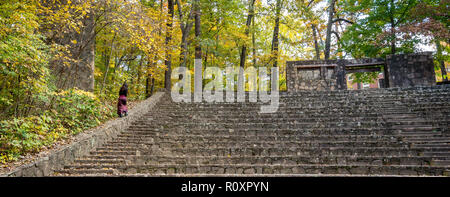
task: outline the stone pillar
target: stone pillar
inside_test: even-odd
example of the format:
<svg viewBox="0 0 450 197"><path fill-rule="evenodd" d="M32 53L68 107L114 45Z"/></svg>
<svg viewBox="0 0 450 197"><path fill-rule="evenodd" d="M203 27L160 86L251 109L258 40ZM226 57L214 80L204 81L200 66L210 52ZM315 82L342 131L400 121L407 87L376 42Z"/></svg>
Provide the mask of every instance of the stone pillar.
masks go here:
<svg viewBox="0 0 450 197"><path fill-rule="evenodd" d="M336 89L343 90L347 89L346 73L345 68L346 63L345 60L339 60L337 61L337 65L335 68L336 85Z"/></svg>
<svg viewBox="0 0 450 197"><path fill-rule="evenodd" d="M388 88L390 87L389 80L389 76L390 76L387 64L386 62L383 67L383 74L384 78L383 83L383 87L381 88Z"/></svg>

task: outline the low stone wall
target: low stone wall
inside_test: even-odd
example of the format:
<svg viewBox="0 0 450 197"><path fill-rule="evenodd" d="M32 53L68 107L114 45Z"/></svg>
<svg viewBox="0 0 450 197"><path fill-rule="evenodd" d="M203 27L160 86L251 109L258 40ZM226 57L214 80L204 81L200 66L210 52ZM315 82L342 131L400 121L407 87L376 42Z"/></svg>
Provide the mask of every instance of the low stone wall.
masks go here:
<svg viewBox="0 0 450 197"><path fill-rule="evenodd" d="M287 61L287 67L286 78L288 91L311 90L315 90L319 91L328 90L342 89L338 83L337 76L340 72L339 66L337 60L307 60L305 61Z"/></svg>
<svg viewBox="0 0 450 197"><path fill-rule="evenodd" d="M72 162L75 158L86 155L97 147L102 145L106 142L117 136L122 130L130 126L133 122L137 120L154 107L161 99L165 93L163 92L156 92L153 96L131 108L127 117L110 120L100 127L85 131L76 136L74 142L68 145L62 147L39 159L36 162L19 167L8 173L0 175L1 176L17 177L21 176L25 177L46 176L50 175L54 170L61 169L66 164Z"/></svg>

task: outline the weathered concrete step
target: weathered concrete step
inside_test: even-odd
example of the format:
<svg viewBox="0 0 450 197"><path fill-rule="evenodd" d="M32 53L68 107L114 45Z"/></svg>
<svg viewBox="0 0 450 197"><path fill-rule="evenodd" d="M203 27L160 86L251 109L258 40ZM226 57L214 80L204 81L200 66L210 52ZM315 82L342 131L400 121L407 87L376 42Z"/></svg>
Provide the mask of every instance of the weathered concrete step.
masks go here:
<svg viewBox="0 0 450 197"><path fill-rule="evenodd" d="M280 92L279 97L283 99L296 98L322 98L326 99L331 97L340 98L357 99L361 99L382 98L387 100L394 99L403 98L407 99L422 98L428 98L445 97L449 95L446 89L439 91L426 91L419 93L416 91L406 92L408 91L390 92L389 91L383 92L357 92L359 93L351 92L337 92L333 91L319 92L288 92L290 93ZM249 96L248 91L245 95L245 99L248 100ZM230 97L236 99L237 94L234 92L234 96ZM227 95L224 92L223 97L224 101ZM190 98L193 99L193 94ZM171 97L167 96L169 98ZM259 98L259 96L256 97Z"/></svg>
<svg viewBox="0 0 450 197"><path fill-rule="evenodd" d="M431 156L446 157L450 157L450 151L440 151L434 150L436 151L427 151L423 152L423 156Z"/></svg>
<svg viewBox="0 0 450 197"><path fill-rule="evenodd" d="M450 137L438 135L432 135L434 136L427 135L423 135L425 136L401 136L400 138L404 140L404 141L413 142L418 142L422 141L433 142L450 141Z"/></svg>
<svg viewBox="0 0 450 197"><path fill-rule="evenodd" d="M421 95L444 94L448 94L448 87L433 86L431 87L426 87L420 88L414 87L413 89L401 88L391 88L375 89L353 90L345 90L321 91L299 90L294 92L292 91L286 92L288 91L279 91L279 96L293 96L295 97L309 95L307 96L316 95L323 95L327 96L332 95L347 95L349 94L353 96L367 96L380 95L388 97L395 95ZM243 94L247 96L250 94L254 94L254 92L247 91ZM238 92L231 92L228 94L233 94L236 96ZM169 94L165 96L170 96ZM270 94L270 92L267 93Z"/></svg>
<svg viewBox="0 0 450 197"><path fill-rule="evenodd" d="M96 160L104 160L102 159L111 160L124 160L129 157L131 156L129 155L126 156L122 155L94 155L88 154L90 155L86 155L80 158L76 158L79 159Z"/></svg>
<svg viewBox="0 0 450 197"><path fill-rule="evenodd" d="M450 143L450 138L448 137L444 137L440 138L418 138L408 139L404 139L401 141L413 143L416 144L431 143L435 144L440 143Z"/></svg>
<svg viewBox="0 0 450 197"><path fill-rule="evenodd" d="M215 116L224 117L273 117L282 116L285 114L289 116L298 117L309 117L307 116L316 117L329 117L325 110L323 114L319 113L315 113L321 110L315 109L311 111L305 110L278 110L277 113L259 113L259 109L254 109L248 110L244 108L239 108L239 110L221 111L217 110L217 113L212 113L206 110L200 111L202 113L197 113L197 111L191 111L185 110L187 111L180 110L168 111L160 110L159 114L153 113L145 114L142 119L149 118L156 118L162 116L177 117L183 115L197 115L214 114ZM362 117L363 115L369 117L380 117L383 113L380 111L369 110L365 111L360 110L358 114L357 111L353 111L346 113L341 114L344 117ZM402 112L397 115L404 114L413 114L415 115L419 113L413 112ZM331 114L336 114L333 110Z"/></svg>
<svg viewBox="0 0 450 197"><path fill-rule="evenodd" d="M376 118L384 120L388 120L393 119L398 120L402 120L402 118L383 117L383 111L370 110L364 111L360 111L348 110L342 111L338 109L335 111L324 111L317 109L313 111L299 110L292 110L287 111L279 110L275 113L260 113L259 109L255 110L238 109L227 111L210 111L215 109L210 110L198 111L189 110L191 111L183 111L179 110L154 112L155 114L143 116L140 120L142 121L155 120L174 119L201 118L207 119L214 118L221 118L225 119L234 118L250 118L254 119L289 118L307 119L318 118L326 120L330 119L331 120L340 119L352 121L352 118L358 119L363 118ZM395 114L393 112L389 112L389 114L396 115L400 115L406 113L415 114L416 118L433 122L439 121L449 121L450 115L450 109L448 112L442 113L438 111L432 111L428 112L424 111L410 112L399 112Z"/></svg>
<svg viewBox="0 0 450 197"><path fill-rule="evenodd" d="M173 118L171 117L167 118L161 117L152 121L147 120L143 120L135 121L134 124L143 125L149 125L153 123L160 124L160 121L176 120L178 124L197 122L203 122L207 121L212 122L220 122L221 124L232 123L264 123L283 124L287 124L291 123L296 124L316 124L320 122L324 124L336 124L344 122L351 123L358 123L362 124L367 123L387 123L382 118L374 117L347 118L296 118L290 117L268 118L270 117L262 118L255 118L257 117L249 118L234 118L208 117L210 118L195 116L187 116L184 118ZM434 122L432 121L427 121L423 120L421 121L413 121L409 122L405 121L400 121L390 122L390 124L406 124L410 125L431 124Z"/></svg>
<svg viewBox="0 0 450 197"><path fill-rule="evenodd" d="M186 137L188 138L192 137L219 138L223 137L234 138L232 137L241 138L248 137L252 138L254 137L267 138L265 137L292 138L296 139L335 138L337 139L342 138L354 139L361 138L372 138L376 139L381 138L385 139L395 137L400 137L403 139L408 139L421 138L426 139L433 138L442 139L443 135L439 132L393 132L383 129L373 130L375 129L345 130L338 130L334 133L330 134L326 132L321 133L320 131L326 131L326 129L320 130L313 130L309 129L301 130L278 130L274 129L260 130L256 129L252 130L240 129L224 129L202 130L183 130L180 132L174 132L170 130L160 129L151 130L147 129L141 129L133 131L124 131L116 137L148 138L155 137L169 137L182 138Z"/></svg>
<svg viewBox="0 0 450 197"><path fill-rule="evenodd" d="M437 102L419 103L404 103L392 104L394 103L386 104L378 102L357 103L353 103L350 101L343 103L332 103L323 101L317 102L301 102L298 101L290 103L281 103L283 102L277 104L278 109L284 110L288 110L290 108L298 109L303 108L306 110L310 110L327 108L350 109L371 109L375 110L380 109L385 109L391 111L396 112L396 110L405 111L413 109L418 110L429 110L433 109L447 111L450 109L448 103ZM244 109L258 109L262 106L268 105L270 103L234 103L230 104L222 103L204 103L206 104L199 103L195 104L177 103L171 103L164 105L160 106L154 110L163 111L178 110L194 109L200 111L213 108L225 110L230 109L235 109L239 108ZM450 103L450 98L449 101L445 101Z"/></svg>
<svg viewBox="0 0 450 197"><path fill-rule="evenodd" d="M277 113L260 113L259 109L248 109L238 108L240 109L229 110L229 111L213 109L200 111L189 110L189 111L176 110L170 111L154 111L155 114L143 116L142 120L158 119L160 117L178 118L182 119L190 116L201 117L207 117L211 116L213 117L236 118L240 117L259 118L275 118L279 117L304 118L337 118L354 118L365 117L370 118L379 117L385 119L393 119L381 116L384 114L400 115L405 113L416 114L416 117L428 118L448 120L450 110L444 113L436 110L430 111L417 111L411 112L407 111L397 112L384 112L380 110L361 110L357 111L353 110L344 110L340 109L332 110L322 110L318 109L310 110L283 110L277 109ZM217 111L210 111L215 110Z"/></svg>
<svg viewBox="0 0 450 197"><path fill-rule="evenodd" d="M368 112L376 112L385 111L391 113L405 113L419 111L427 111L446 112L450 111L450 107L447 105L436 105L432 103L425 105L412 104L394 105L381 105L374 103L363 105L351 105L353 104L341 105L317 104L316 105L310 104L297 105L289 104L277 104L277 111L288 112L294 112L300 110L307 112L314 112L320 110L326 112L332 112L338 110L343 111ZM253 106L246 105L242 104L241 105L235 104L237 105L224 106L219 103L214 105L183 106L162 106L159 108L155 109L155 111L160 112L174 112L179 111L186 112L190 111L197 112L204 112L213 109L228 112L235 110L240 110L259 111L262 106L267 106L267 104L261 104Z"/></svg>
<svg viewBox="0 0 450 197"><path fill-rule="evenodd" d="M343 108L351 107L355 108L359 107L368 108L374 108L376 107L390 109L399 109L407 107L418 108L439 108L443 107L448 109L448 101L450 101L450 97L443 100L436 101L426 100L410 102L406 101L402 102L401 100L392 101L378 100L345 100L333 98L327 99L322 99L310 100L306 99L284 100L279 100L278 106L282 108L291 107L301 107L305 108L322 107L345 107ZM216 107L221 108L234 108L238 107L249 108L257 108L262 105L266 105L270 102L216 102L210 103L206 102L198 103L192 102L188 103L182 102L169 102L160 104L157 109L172 109L195 108L212 108Z"/></svg>
<svg viewBox="0 0 450 197"><path fill-rule="evenodd" d="M171 132L183 134L187 134L189 133L194 134L199 131L206 131L206 133L219 132L218 129L237 130L235 129L246 130L252 132L266 129L271 130L296 130L299 132L315 134L339 134L338 132L342 132L341 134L353 134L357 133L366 134L368 130L373 130L373 133L379 133L380 129L388 127L388 125L374 122L372 123L344 123L346 122L324 125L322 123L312 124L294 123L290 124L252 123L236 123L232 124L228 123L193 123L168 124L152 125L149 124L145 125L137 125L129 127L126 131L129 132L141 132L145 131L152 132L162 132L167 133ZM412 132L423 133L428 132L432 133L436 132L445 131L445 129L437 125L436 126L420 125L396 125L384 130L388 133Z"/></svg>
<svg viewBox="0 0 450 197"><path fill-rule="evenodd" d="M444 175L391 175L369 174L310 174L293 174L295 173L289 174L203 174L199 173L195 174L154 174L132 173L103 174L101 177L144 177L149 178L149 177L153 178L158 177L252 177L250 178L259 177L353 177L397 177L401 177L403 178L408 177L412 178L419 177L441 177L450 176L450 170L444 172ZM60 174L56 175L50 175L53 177L97 177L100 175L92 174Z"/></svg>
<svg viewBox="0 0 450 197"><path fill-rule="evenodd" d="M450 124L450 120L428 120L418 119L416 120L391 120L387 122L386 122L394 127L399 126L412 126L420 128L429 127L433 127L432 125L438 124L440 123L449 122Z"/></svg>
<svg viewBox="0 0 450 197"><path fill-rule="evenodd" d="M199 173L210 174L289 174L296 174L300 173L311 174L372 174L395 175L435 175L442 176L447 168L445 167L438 167L414 165L392 165L388 166L372 165L319 165L315 164L293 165L222 165L218 164L196 165L162 165L118 165L113 164L100 166L94 165L73 165L67 166L67 169L58 171L58 173L66 173L71 174L80 172L75 169L89 169L112 168L116 169L120 172L127 173L167 174L195 174Z"/></svg>
<svg viewBox="0 0 450 197"><path fill-rule="evenodd" d="M125 158L119 159L95 159L81 158L83 159L78 159L74 160L74 163L83 164L125 164L127 160L123 159Z"/></svg>
<svg viewBox="0 0 450 197"><path fill-rule="evenodd" d="M300 110L304 112L316 112L321 111L325 113L336 112L345 112L349 113L351 112L355 113L370 112L385 111L389 113L392 112L405 112L403 113L411 112L411 109L405 108L393 108L393 106L387 106L379 107L370 105L362 106L352 106L346 105L348 106L278 106L276 111L283 112L294 112ZM168 112L174 112L185 113L190 112L203 113L213 110L225 112L236 111L234 110L242 111L246 110L252 112L259 112L260 108L259 106L251 107L246 107L237 105L228 107L220 106L219 104L216 106L210 106L188 107L190 106L182 107L173 107L161 108L155 109L155 112L161 113ZM428 108L417 108L417 110L435 109L427 107ZM438 109L443 109L441 108L435 108Z"/></svg>
<svg viewBox="0 0 450 197"><path fill-rule="evenodd" d="M422 108L427 109L436 109L443 108L449 110L448 102L450 101L450 97L440 100L433 100L411 101L402 101L398 100L394 101L374 100L345 100L333 98L328 99L304 100L306 99L284 100L279 100L278 104L277 106L281 108L294 107L298 108L303 107L303 108L326 107L351 108L358 108L358 107L375 109L377 107L385 109L415 108L420 109ZM182 102L171 102L163 103L156 108L157 110L164 109L204 108L212 108L216 107L221 108L234 108L238 107L247 108L258 108L263 105L267 105L271 102L247 102L216 102L210 103L206 102L198 103L192 102L188 103Z"/></svg>
<svg viewBox="0 0 450 197"><path fill-rule="evenodd" d="M217 119L221 120L234 119L273 119L277 121L282 121L287 119L300 121L304 120L311 121L318 121L339 120L354 121L367 119L370 120L374 120L378 119L383 120L383 117L377 114L367 114L363 115L353 114L344 114L338 117L330 117L323 114L304 114L300 113L290 114L279 113L263 114L258 113L250 114L217 114L213 115L203 114L194 114L190 115L177 113L175 114L164 114L148 116L145 116L138 121L137 122L156 120L173 119Z"/></svg>
<svg viewBox="0 0 450 197"><path fill-rule="evenodd" d="M438 160L434 160L430 163L434 166L440 166L450 168L450 160L448 159L443 159L445 160L436 159ZM450 174L447 175L450 176Z"/></svg>
<svg viewBox="0 0 450 197"><path fill-rule="evenodd" d="M386 114L382 114L382 118L383 117L386 119L402 119L417 118L419 114L411 112L409 113L402 113Z"/></svg>
<svg viewBox="0 0 450 197"><path fill-rule="evenodd" d="M425 118L421 118L415 117L417 118L393 118L385 119L386 122L393 123L401 123L414 124L416 123L423 124L427 122L432 122L434 121L430 121L423 119Z"/></svg>
<svg viewBox="0 0 450 197"><path fill-rule="evenodd" d="M308 147L342 147L340 146L349 147L381 147L385 146L394 147L408 147L411 145L407 143L387 141L323 141L307 141L303 142L291 141L280 142L262 141L222 141L200 142L195 142L185 141L185 142L170 140L172 141L160 141L156 142L138 141L114 141L108 142L109 145L114 146L127 144L132 145L130 144L142 145L140 146L146 145L151 147L158 146L156 147L175 148L182 148L207 147L211 148L222 147L263 147L267 148L276 147L295 148ZM111 148L97 148L97 150L111 150ZM417 144L416 147L422 147ZM432 146L435 147L440 147L438 146Z"/></svg>
<svg viewBox="0 0 450 197"><path fill-rule="evenodd" d="M413 147L442 147L446 146L450 147L450 143L446 142L442 142L444 143L414 143L410 146Z"/></svg>
<svg viewBox="0 0 450 197"><path fill-rule="evenodd" d="M397 116L408 115L412 115L414 114L418 116L419 117L423 117L424 112L429 112L426 110L412 109L408 112L403 112L393 111L381 113L381 115L389 117L389 116L393 116L393 117ZM434 113L427 114L427 116L425 117L432 116L434 117L434 115L439 116L443 116L441 112L444 112L448 110L433 109L432 111L434 112Z"/></svg>
<svg viewBox="0 0 450 197"><path fill-rule="evenodd" d="M397 109L409 107L418 109L425 108L430 108L428 109L437 108L450 108L448 103L450 100L450 96L448 99L436 101L417 101L413 102L403 101L395 100L397 101L373 100L336 100L338 99L326 100L321 99L319 100L281 100L277 103L280 108L295 107L311 108L318 107L357 108L359 107L368 108L375 108L375 106L379 108L390 109ZM180 103L174 102L172 103L166 103L159 106L158 109L163 109L167 110L174 109L199 108L234 108L238 107L245 108L258 108L262 105L266 105L269 103L259 102L238 102L230 103L226 102L202 103Z"/></svg>
<svg viewBox="0 0 450 197"><path fill-rule="evenodd" d="M172 128L181 127L189 129L197 128L204 129L227 128L227 129L240 128L245 128L252 129L256 128L273 129L284 129L307 128L326 128L343 127L366 128L373 128L386 127L385 123L379 122L329 122L321 123L323 122L304 123L296 122L298 123L285 122L281 124L266 122L248 122L250 123L242 122L197 122L194 121L190 122L173 122L172 124L162 123L159 125L149 123L129 126L129 130L133 130L141 128L153 129L160 128ZM394 129L417 130L433 130L434 127L426 125L416 125L412 126L406 125L394 125L393 127Z"/></svg>
<svg viewBox="0 0 450 197"><path fill-rule="evenodd" d="M409 92L405 91L393 92L344 92L329 91L321 92L316 91L308 92L279 92L278 96L281 98L317 98L315 97L324 98L334 97L345 98L347 97L352 98L383 98L387 99L406 98L425 98L444 97L449 95L446 90L441 90L439 91L427 91L421 92L413 91ZM259 98L258 93L256 92L245 92L245 97L247 100L250 96ZM223 96L224 100L228 95L228 97L236 99L237 95L236 92L233 96L233 93L224 92ZM166 97L171 98L171 95L166 95ZM191 99L195 96L191 95ZM206 98L205 96L202 98Z"/></svg>
<svg viewBox="0 0 450 197"><path fill-rule="evenodd" d="M314 117L322 117L328 115L329 117L333 117L333 115L340 115L345 116L349 114L356 116L363 117L374 117L373 114L381 114L377 117L381 117L383 111L379 109L356 109L332 108L320 109L322 108L306 109L292 109L294 108L285 109L279 108L273 109L277 111L274 113L261 113L260 108L252 108L254 109L236 107L235 109L229 109L207 108L200 109L196 108L188 109L189 108L183 109L157 110L153 111L155 114L159 114L163 116L180 115L182 114L190 116L191 115L221 115L232 116L232 117L245 115L248 116L255 116L266 115L266 117L274 116L278 115L283 114L302 117L303 116L310 115ZM394 111L397 113L426 113L429 111L423 110L415 110L418 112L412 112L409 110L405 110L401 111ZM155 119L160 116L148 116L146 117ZM433 111L438 113L439 111ZM393 111L388 113L394 113Z"/></svg>
<svg viewBox="0 0 450 197"><path fill-rule="evenodd" d="M415 141L403 140L396 138L390 138L384 139L380 138L362 139L354 140L356 139L338 139L334 138L328 139L315 139L313 140L309 139L293 140L292 138L280 139L270 138L258 139L244 138L239 140L223 138L212 138L208 139L204 138L190 139L170 138L156 139L158 138L146 139L127 139L119 138L108 142L104 147L111 147L127 145L139 146L140 145L151 146L155 145L162 146L181 146L178 144L183 143L185 147L198 146L203 146L211 144L211 146L228 146L243 145L271 147L274 146L284 146L288 147L301 146L331 146L335 145L370 146L379 146L383 145L400 146L404 146L408 144L412 144L417 147L428 146L438 146L438 147L450 145L450 140L435 140L431 141L423 140L421 141L417 140Z"/></svg>
<svg viewBox="0 0 450 197"><path fill-rule="evenodd" d="M365 92L357 93L351 92L335 93L331 92L327 93L300 93L302 94L296 93L280 94L280 97L287 98L297 97L302 96L307 96L308 98L321 97L341 97L350 96L353 98L362 98L366 97L371 98L384 98L388 99L403 98L424 98L443 97L448 96L448 92L444 91L436 91L416 92L413 91L409 92Z"/></svg>
<svg viewBox="0 0 450 197"><path fill-rule="evenodd" d="M118 171L114 171L113 169L70 169L72 170L60 169L62 170L57 170L54 172L54 176L65 176L69 175L86 174L90 174L98 176L108 175Z"/></svg>
<svg viewBox="0 0 450 197"><path fill-rule="evenodd" d="M294 102L278 102L278 109L285 110L292 108L298 109L303 108L306 110L310 110L327 108L350 109L374 109L372 110L381 109L385 109L394 112L398 110L403 111L407 111L411 109L420 110L434 109L438 109L448 111L450 107L447 103L438 102L418 103L387 103L368 101L364 103L354 103L350 101L342 102L327 102L323 101L317 102L313 102L298 101ZM214 108L223 110L240 108L241 109L257 109L261 107L270 104L268 103L199 103L195 104L187 103L173 103L159 106L156 110L159 111L170 111L179 109L180 110L193 109L201 111L201 110ZM450 103L450 98L449 101L445 101Z"/></svg>
<svg viewBox="0 0 450 197"><path fill-rule="evenodd" d="M334 99L339 100L349 100L354 101L361 100L365 101L370 100L393 101L414 101L418 100L420 101L444 99L448 98L449 94L446 92L430 92L421 94L417 94L412 92L408 93L403 92L399 94L393 93L376 93L357 94L350 92L348 93L339 94L327 93L323 94L321 93L317 94L315 93L293 94L279 94L280 100L300 100L298 101L307 100L330 100ZM245 96L245 101L249 101L250 96L247 93ZM257 98L258 102L260 100L260 96L256 94L256 97L252 96L253 98ZM237 98L235 93L234 97L230 97L236 102ZM222 98L223 101L227 101L226 94ZM171 101L171 96L167 96L166 98ZM203 102L205 102L206 97L203 97ZM193 96L191 96L191 101L193 101Z"/></svg>
<svg viewBox="0 0 450 197"><path fill-rule="evenodd" d="M136 164L201 164L199 165L208 164L266 164L270 165L279 164L287 164L291 165L302 164L343 164L350 165L361 164L384 165L430 165L434 164L434 161L449 161L450 157L411 156L407 157L389 156L384 157L376 156L347 156L343 155L323 156L312 157L308 156L286 155L288 156L268 156L264 157L256 156L213 156L209 157L199 156L192 156L188 157L184 156L160 156L157 155L153 156L133 156L126 159L118 159L114 160L108 159L78 159L75 161L76 165L85 164L93 165L94 164L100 165L121 164L131 163Z"/></svg>
<svg viewBox="0 0 450 197"><path fill-rule="evenodd" d="M408 129L408 128L403 130L399 129L399 133L398 134L405 137L411 137L419 135L423 135L421 136L427 135L431 136L442 135L442 132L437 131L437 128L435 131L434 129L432 130L426 129L428 130L422 130Z"/></svg>
<svg viewBox="0 0 450 197"><path fill-rule="evenodd" d="M244 133L238 133L232 132L225 135L223 133L215 135L207 133L203 135L193 134L180 134L158 133L123 133L118 135L114 140L122 140L156 142L160 140L166 140L171 139L175 140L180 139L184 141L191 140L197 141L201 140L206 141L213 141L217 139L221 139L241 141L249 141L253 140L260 141L312 141L334 140L339 141L345 140L350 141L379 140L386 141L391 141L420 142L424 141L427 142L437 142L450 141L450 137L446 137L441 135L426 134L420 135L421 134L411 135L392 134L380 135L309 135L305 135L300 133L289 135L276 134L264 135L260 135L256 134L252 135L248 135Z"/></svg>
<svg viewBox="0 0 450 197"><path fill-rule="evenodd" d="M209 148L171 148L141 149L134 151L90 151L91 156L119 156L124 157L132 155L161 155L184 156L226 156L230 155L249 156L271 156L294 155L314 156L319 155L343 155L382 156L439 156L447 156L441 153L450 152L450 147L446 146L447 147L413 147L409 148L401 147L319 147L321 148L313 147L291 148L272 148L250 147L231 147Z"/></svg>
<svg viewBox="0 0 450 197"><path fill-rule="evenodd" d="M326 122L340 122L344 121L351 122L385 122L393 124L423 124L448 123L450 122L450 120L445 117L439 116L432 119L418 118L420 117L412 118L406 118L402 119L394 118L386 118L379 115L367 115L361 114L357 115L347 116L349 114L340 114L336 116L310 116L307 114L286 114L282 113L270 114L265 114L265 115L256 113L252 114L235 114L237 115L229 114L215 114L211 113L203 114L191 114L176 113L172 114L161 115L157 117L146 117L134 122L137 124L158 123L161 121L166 121L173 120L181 122L205 121L242 122L265 122L273 120L274 123L295 122L309 123Z"/></svg>
<svg viewBox="0 0 450 197"><path fill-rule="evenodd" d="M211 117L218 118L303 118L308 119L315 118L334 119L339 118L343 119L354 118L383 118L387 120L393 119L406 120L424 120L424 118L420 117L420 114L415 112L400 113L392 114L385 114L381 113L369 112L363 114L353 113L342 114L342 116L336 117L330 117L326 114L320 113L306 113L303 111L290 112L282 113L243 113L239 112L223 113L220 114L216 113ZM165 112L161 114L154 114L154 113L143 116L140 120L149 120L156 119L160 117L168 118L186 118L187 114L183 114L178 112L172 113ZM191 114L194 116L207 118L211 116L208 114L203 114Z"/></svg>
<svg viewBox="0 0 450 197"><path fill-rule="evenodd" d="M158 135L160 136L152 135L126 135L122 134L113 140L122 141L137 141L154 142L171 140L190 141L220 141L224 140L231 141L296 141L300 142L307 141L322 141L327 140L340 141L344 140L349 141L362 141L373 140L388 141L392 141L396 140L398 136L394 135L379 136L373 135L343 135L339 136L329 135L280 135L276 136L272 135L257 135L253 136L233 135L166 135ZM410 141L431 140L431 138L419 138ZM450 141L450 137L443 139L440 138L432 139L437 141L440 140L445 140L445 139Z"/></svg>
<svg viewBox="0 0 450 197"><path fill-rule="evenodd" d="M402 124L398 124L400 125L392 125L392 128L395 129L401 129L403 131L415 131L419 130L424 131L432 131L436 129L436 127L434 127L431 125L424 125L420 124L416 125Z"/></svg>
<svg viewBox="0 0 450 197"><path fill-rule="evenodd" d="M226 118L228 119L210 117L210 119L192 116L190 119L188 115L185 119L176 119L159 117L159 119L151 121L145 120L133 122L137 124L129 128L133 128L145 126L150 126L168 125L169 121L176 122L175 126L184 124L189 125L194 124L197 122L204 125L207 124L260 124L283 125L293 125L297 124L310 126L308 125L326 127L354 125L360 127L374 126L389 125L394 128L415 127L413 128L419 129L431 127L433 128L433 125L450 123L450 120L445 121L441 120L418 120L414 121L410 120L391 120L387 122L381 118L367 118L335 119L327 119L317 118L313 119L299 118L288 118L290 117L282 118Z"/></svg>
<svg viewBox="0 0 450 197"><path fill-rule="evenodd" d="M191 128L179 127L173 128L169 128L165 126L161 126L157 128L150 128L146 126L140 127L128 128L124 133L135 135L184 135L188 134L207 135L246 135L250 136L259 135L327 135L390 135L399 134L399 136L408 136L441 135L442 133L438 131L435 132L427 130L423 131L419 130L412 130L403 131L400 129L393 129L381 127L377 128L357 128L353 127L327 128L291 128L287 129L279 128L275 129L258 127L260 128Z"/></svg>

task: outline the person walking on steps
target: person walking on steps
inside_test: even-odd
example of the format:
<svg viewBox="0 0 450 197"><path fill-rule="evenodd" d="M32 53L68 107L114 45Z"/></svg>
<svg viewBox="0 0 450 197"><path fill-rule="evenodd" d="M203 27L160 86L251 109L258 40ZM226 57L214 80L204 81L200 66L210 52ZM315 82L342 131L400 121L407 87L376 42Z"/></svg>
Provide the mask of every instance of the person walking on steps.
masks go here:
<svg viewBox="0 0 450 197"><path fill-rule="evenodd" d="M124 83L120 89L119 93L118 106L117 104L118 108L117 114L118 112L119 117L123 117L128 115L127 100L128 87L126 82L124 82Z"/></svg>

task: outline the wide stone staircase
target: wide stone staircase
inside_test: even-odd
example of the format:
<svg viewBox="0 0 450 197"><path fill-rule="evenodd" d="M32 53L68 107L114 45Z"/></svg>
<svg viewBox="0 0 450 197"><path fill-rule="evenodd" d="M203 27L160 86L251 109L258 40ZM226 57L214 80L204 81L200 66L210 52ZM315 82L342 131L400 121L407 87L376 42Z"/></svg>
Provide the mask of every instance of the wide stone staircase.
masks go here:
<svg viewBox="0 0 450 197"><path fill-rule="evenodd" d="M368 90L281 92L279 110L275 113L259 113L261 105L268 104L247 102L241 103L174 103L167 92L155 109L151 110L114 139L54 173L55 176L337 176L450 176L450 85L429 87L374 89Z"/></svg>

